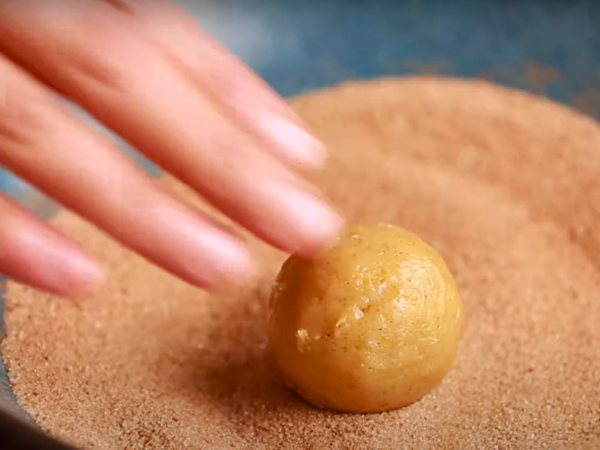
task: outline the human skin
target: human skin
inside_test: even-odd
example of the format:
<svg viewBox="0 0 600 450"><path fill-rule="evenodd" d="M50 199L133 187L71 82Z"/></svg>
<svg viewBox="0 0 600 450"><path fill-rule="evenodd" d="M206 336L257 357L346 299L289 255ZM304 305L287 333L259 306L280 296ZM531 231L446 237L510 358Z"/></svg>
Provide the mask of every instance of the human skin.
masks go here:
<svg viewBox="0 0 600 450"><path fill-rule="evenodd" d="M175 199L86 122L70 114L60 96L67 97L242 226L279 249L308 257L338 232L343 221L302 177L302 172L318 169L325 159L324 149L282 100L237 58L196 26L180 7L163 0L23 0L0 2L0 164L99 227L126 246L170 272L191 283L209 289L233 282L246 282L252 275L252 259L243 243L217 223ZM21 282L60 295L89 295L101 284L106 274L102 267L78 245L7 198L0 195L0 273Z"/></svg>

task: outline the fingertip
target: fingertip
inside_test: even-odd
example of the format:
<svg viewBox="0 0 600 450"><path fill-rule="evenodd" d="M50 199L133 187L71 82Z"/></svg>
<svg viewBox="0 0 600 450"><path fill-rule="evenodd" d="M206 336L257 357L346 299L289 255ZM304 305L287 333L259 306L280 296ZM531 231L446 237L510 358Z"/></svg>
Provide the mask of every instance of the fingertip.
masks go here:
<svg viewBox="0 0 600 450"><path fill-rule="evenodd" d="M305 258L312 258L324 249L328 248L334 244L339 238L339 236L346 223L345 219L337 212L328 206L324 204L320 213L317 210L312 218L313 225L307 225L304 229L305 240L303 245L297 248L294 253Z"/></svg>
<svg viewBox="0 0 600 450"><path fill-rule="evenodd" d="M341 215L323 198L294 185L280 185L272 190L275 197L273 203L278 207L279 227L270 227L271 237L280 248L304 257L311 257L322 248L335 241L344 225L345 221Z"/></svg>
<svg viewBox="0 0 600 450"><path fill-rule="evenodd" d="M108 277L108 272L106 268L97 261L84 253L74 252L67 259L63 267L63 273L57 279L59 283L59 287L64 291L65 295L72 296L94 296L106 281Z"/></svg>
<svg viewBox="0 0 600 450"><path fill-rule="evenodd" d="M211 291L232 287L245 285L251 283L257 272L247 246L236 236L215 225L199 221L195 217L186 222L181 220L178 229L181 243L186 242L174 256L170 250L168 256L158 261L163 267L193 285Z"/></svg>
<svg viewBox="0 0 600 450"><path fill-rule="evenodd" d="M275 148L278 156L288 161L290 166L295 167L311 169L316 169L320 168L325 164L327 156L325 146L319 140L297 123L285 117L271 113L265 113L257 117L258 125L262 133L269 144Z"/></svg>
<svg viewBox="0 0 600 450"><path fill-rule="evenodd" d="M47 243L44 249L38 253L44 257L39 260L37 269L28 274L30 284L56 295L67 297L89 297L94 296L106 281L108 273L105 267L71 242Z"/></svg>
<svg viewBox="0 0 600 450"><path fill-rule="evenodd" d="M52 249L53 250L44 249L44 253L60 253L62 254L49 260L43 257L34 262L27 262L28 257L23 260L24 264L8 275L14 281L60 297L77 298L91 297L96 294L106 280L107 272L103 267L88 256L69 251Z"/></svg>
<svg viewBox="0 0 600 450"><path fill-rule="evenodd" d="M231 288L247 286L253 282L257 276L257 269L255 264L246 245L242 241L231 235L226 235L215 241L217 244L212 246L214 266L216 275L212 284L213 288Z"/></svg>

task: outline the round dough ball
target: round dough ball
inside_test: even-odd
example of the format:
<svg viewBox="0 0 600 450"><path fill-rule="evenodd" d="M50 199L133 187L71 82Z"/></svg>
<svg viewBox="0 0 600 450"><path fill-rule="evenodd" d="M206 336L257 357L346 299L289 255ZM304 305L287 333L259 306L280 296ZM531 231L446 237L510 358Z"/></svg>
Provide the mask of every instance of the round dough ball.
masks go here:
<svg viewBox="0 0 600 450"><path fill-rule="evenodd" d="M312 261L292 256L285 262L274 286L271 301L271 346L278 366L286 383L314 406L346 412L365 413L395 409L419 400L442 381L454 361L461 333L463 306L451 274L442 257L414 234L401 228L385 224L347 226L337 244Z"/></svg>

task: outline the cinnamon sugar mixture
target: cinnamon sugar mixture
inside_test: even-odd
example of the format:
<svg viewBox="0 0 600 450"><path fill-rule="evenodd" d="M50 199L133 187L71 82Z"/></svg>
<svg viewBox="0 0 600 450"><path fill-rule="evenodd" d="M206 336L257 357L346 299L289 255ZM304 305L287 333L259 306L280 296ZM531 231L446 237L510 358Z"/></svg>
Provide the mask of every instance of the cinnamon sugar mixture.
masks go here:
<svg viewBox="0 0 600 450"><path fill-rule="evenodd" d="M254 288L212 297L165 274L119 246L71 214L62 211L53 222L113 268L112 278L97 298L77 302L55 298L9 283L3 353L18 400L46 431L86 449L108 450L261 449L578 449L600 437L600 128L595 122L547 100L481 82L417 77L353 83L293 99L293 106L331 150L329 166L314 179L345 215L355 221L387 221L412 229L441 252L454 273L465 304L466 320L464 334L455 367L437 390L412 406L385 414L347 415L314 410L280 384L267 356L266 326L268 290L285 256L250 238L250 244L263 263L262 278ZM168 178L164 183L191 201L192 194Z"/></svg>

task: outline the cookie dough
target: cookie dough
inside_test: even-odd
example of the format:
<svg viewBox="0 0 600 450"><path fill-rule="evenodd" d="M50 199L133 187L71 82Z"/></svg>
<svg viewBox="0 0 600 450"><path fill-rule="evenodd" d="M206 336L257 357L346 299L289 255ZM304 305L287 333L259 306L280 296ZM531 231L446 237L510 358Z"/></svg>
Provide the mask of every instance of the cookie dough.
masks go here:
<svg viewBox="0 0 600 450"><path fill-rule="evenodd" d="M338 411L359 413L376 412L399 408L419 400L440 382L449 370L455 357L461 333L463 305L451 274L441 256L413 233L399 227L386 224L355 225L348 226L338 242L316 259L309 261L293 256L283 265L272 294L271 343L276 361L287 384L313 405Z"/></svg>

